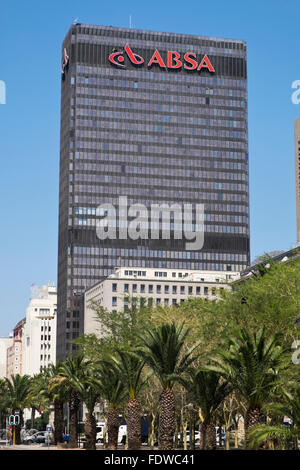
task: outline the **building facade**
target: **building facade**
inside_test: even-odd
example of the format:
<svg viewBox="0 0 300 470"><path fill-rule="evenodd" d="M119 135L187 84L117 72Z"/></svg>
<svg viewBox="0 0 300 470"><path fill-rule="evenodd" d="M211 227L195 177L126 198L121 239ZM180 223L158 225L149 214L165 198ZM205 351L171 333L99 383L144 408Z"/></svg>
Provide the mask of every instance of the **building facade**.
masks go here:
<svg viewBox="0 0 300 470"><path fill-rule="evenodd" d="M0 378L2 378L6 377L7 369L7 349L11 347L13 343L13 339L12 336L10 337L1 337L0 340Z"/></svg>
<svg viewBox="0 0 300 470"><path fill-rule="evenodd" d="M133 302L138 306L143 305L151 307L160 306L166 307L179 304L190 298L195 298L200 297L211 300L217 300L219 290L231 288L231 282L239 278L239 272L231 273L217 271L213 272L203 271L181 270L168 270L170 269L159 270L148 268L143 269L137 268L118 268L115 272L99 283L86 290L84 297L84 334L90 334L95 333L101 336L101 326L97 318L94 307L95 302L109 312L119 312L133 307Z"/></svg>
<svg viewBox="0 0 300 470"><path fill-rule="evenodd" d="M7 366L6 373L6 377L9 378L16 374L23 375L23 337L24 333L25 317L21 321L19 321L13 330L12 339L12 343L7 349L6 368Z"/></svg>
<svg viewBox="0 0 300 470"><path fill-rule="evenodd" d="M57 307L57 292L55 286L45 285L39 289L36 296L32 298L26 311L26 320L24 325L23 344L23 373L32 376L39 373L43 368L56 363L56 329Z"/></svg>
<svg viewBox="0 0 300 470"><path fill-rule="evenodd" d="M234 272L244 269L249 263L248 130L247 113L247 47L243 41L238 40L156 32L110 27L74 24L68 32L62 46L61 119L58 276L57 359L63 359L73 351L72 340L83 332L83 320L80 310L80 295L87 289L108 276L118 267ZM122 218L135 203L150 209L153 204L182 207L188 204L191 211L198 203L204 207L204 244L197 249L187 249L186 239L175 234L182 225L173 212L169 216L170 237L163 237L164 225L159 217L159 235L153 238L143 231L138 238L123 236L127 222ZM115 237L99 238L97 231L97 218L108 214L97 210L105 204L116 207ZM195 229L197 221L193 212L190 226ZM147 213L142 216L141 226L150 220Z"/></svg>

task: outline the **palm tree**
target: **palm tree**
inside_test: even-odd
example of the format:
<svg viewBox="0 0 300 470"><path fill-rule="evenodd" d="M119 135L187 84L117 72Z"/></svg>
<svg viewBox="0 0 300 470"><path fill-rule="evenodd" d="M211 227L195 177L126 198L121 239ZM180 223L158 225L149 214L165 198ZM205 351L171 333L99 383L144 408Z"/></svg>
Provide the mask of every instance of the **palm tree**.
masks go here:
<svg viewBox="0 0 300 470"><path fill-rule="evenodd" d="M82 354L79 354L72 358L67 358L66 361L61 363L58 371L58 375L52 379L52 390L61 389L63 394L67 392L68 398L69 409L70 415L70 426L69 447L74 448L78 447L78 416L80 404L80 398L79 391L84 374L84 368L88 365Z"/></svg>
<svg viewBox="0 0 300 470"><path fill-rule="evenodd" d="M7 403L11 414L14 414L18 409L20 414L20 419L19 424L15 426L15 444L21 444L21 429L24 423L23 418L23 410L28 407L29 402L31 378L27 375L20 376L19 374L12 375L10 379L6 378L7 394Z"/></svg>
<svg viewBox="0 0 300 470"><path fill-rule="evenodd" d="M79 395L82 402L84 402L87 408L87 416L85 420L85 431L86 441L85 446L87 450L96 450L96 420L94 414L94 409L97 402L98 402L101 391L101 387L99 375L97 370L92 363L86 362L84 367L82 371L83 372L81 377L77 384L77 391Z"/></svg>
<svg viewBox="0 0 300 470"><path fill-rule="evenodd" d="M265 417L261 407L270 400L270 395L274 390L279 381L279 373L285 366L283 360L283 350L279 343L279 335L273 335L267 340L265 333L265 328L261 328L258 332L253 334L241 327L235 337L229 338L228 343L228 348L218 353L212 360L215 365L209 368L220 374L226 381L232 385L233 389L243 397L247 404L245 419L246 442L248 429L253 426L265 422Z"/></svg>
<svg viewBox="0 0 300 470"><path fill-rule="evenodd" d="M149 377L149 373L145 378L142 379L142 371L144 367L145 361L139 356L130 351L117 350L118 357L111 358L114 362L120 377L124 383L129 399L127 403L126 410L127 436L128 449L130 450L139 449L141 444L141 411L138 399L138 395L142 387L146 382Z"/></svg>
<svg viewBox="0 0 300 470"><path fill-rule="evenodd" d="M118 441L119 419L118 411L117 410L120 403L124 397L124 384L121 379L119 372L115 364L112 360L107 359L107 360L97 364L97 368L99 375L99 380L100 394L108 404L107 418L108 440L108 449L117 450Z"/></svg>
<svg viewBox="0 0 300 470"><path fill-rule="evenodd" d="M65 381L61 381L61 378L57 378L62 364L62 362L57 362L56 365L50 364L44 372L46 374L48 383L48 390L49 396L54 406L54 441L55 445L64 443L64 436L63 438L64 430L64 414L63 407L64 409L64 404L68 399L68 390L66 386Z"/></svg>
<svg viewBox="0 0 300 470"><path fill-rule="evenodd" d="M159 444L161 449L169 450L173 448L173 441L175 430L175 396L173 390L173 386L175 381L179 380L184 371L188 368L195 359L192 354L199 343L196 344L185 353L183 353L184 344L189 333L190 329L184 329L184 322L176 325L173 321L171 324L164 324L156 328L150 328L146 330L146 334L140 337L143 345L141 349L141 353L145 361L158 378L162 387L162 392L160 396L159 437Z"/></svg>
<svg viewBox="0 0 300 470"><path fill-rule="evenodd" d="M261 445L266 441L270 440L270 441L274 440L280 445L283 450L292 449L298 449L298 441L300 438L300 387L298 385L293 393L282 389L281 398L282 403L271 403L266 406L266 410L271 411L276 416L285 417L289 418L291 425L287 426L283 424L262 424L252 427L248 434L249 442L249 447L256 447Z"/></svg>
<svg viewBox="0 0 300 470"><path fill-rule="evenodd" d="M6 427L4 426L3 417L7 415L8 411L7 412L8 407L7 400L7 388L6 381L4 378L0 378L0 428Z"/></svg>
<svg viewBox="0 0 300 470"><path fill-rule="evenodd" d="M232 391L232 387L227 382L223 380L219 373L198 367L199 368L190 370L189 377L188 379L183 379L182 382L190 394L194 404L200 408L202 417L203 419L201 427L201 436L200 445L201 449L211 450L216 448L216 412L219 406L224 400L228 394Z"/></svg>
<svg viewBox="0 0 300 470"><path fill-rule="evenodd" d="M48 383L46 373L42 372L38 374L35 374L32 378L29 389L29 406L31 409L31 428L34 428L35 412L41 409L47 409L49 406L49 402Z"/></svg>

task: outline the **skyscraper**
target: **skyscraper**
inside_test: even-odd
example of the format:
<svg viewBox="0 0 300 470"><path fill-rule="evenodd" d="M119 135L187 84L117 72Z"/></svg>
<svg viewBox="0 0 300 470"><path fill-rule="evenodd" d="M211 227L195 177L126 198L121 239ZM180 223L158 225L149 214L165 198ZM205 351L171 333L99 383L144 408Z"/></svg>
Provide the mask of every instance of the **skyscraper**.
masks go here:
<svg viewBox="0 0 300 470"><path fill-rule="evenodd" d="M182 269L236 271L244 269L249 263L248 131L247 112L247 50L244 41L111 27L77 24L70 27L62 47L61 131L58 272L57 358L62 359L72 352L71 341L82 332L82 320L80 316L80 296L84 290L110 274L114 268L119 266ZM199 249L187 249L186 240L175 235L178 224L175 214L170 214L171 239L144 236L137 239L122 237L99 239L96 229L97 218L104 213L97 211L97 207L107 204L120 208L120 196L126 212L134 204L142 204L150 210L151 205L204 205L204 245ZM115 226L119 235L124 226L120 218ZM194 215L190 227L196 228ZM163 229L161 221L158 228Z"/></svg>

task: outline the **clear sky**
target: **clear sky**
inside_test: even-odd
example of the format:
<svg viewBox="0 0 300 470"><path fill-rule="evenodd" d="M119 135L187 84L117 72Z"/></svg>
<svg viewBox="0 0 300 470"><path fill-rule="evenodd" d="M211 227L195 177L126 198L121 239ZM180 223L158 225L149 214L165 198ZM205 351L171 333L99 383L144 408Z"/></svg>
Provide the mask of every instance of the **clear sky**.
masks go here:
<svg viewBox="0 0 300 470"><path fill-rule="evenodd" d="M7 336L18 321L23 318L30 296L30 284L35 283L40 286L50 281L56 282L57 263L58 189L59 163L60 86L61 43L69 27L76 18L82 23L129 27L130 14L134 28L242 39L248 43L249 135L251 233L251 259L271 250L289 249L296 239L293 128L293 122L300 114L300 105L291 104L292 82L300 79L299 33L300 0L214 0L210 1L192 0L154 0L147 2L138 1L54 0L49 1L33 0L0 0L0 79L6 83L6 105L0 104L0 155L1 161L0 210L1 218L0 241L0 280L1 284L0 309L0 336Z"/></svg>

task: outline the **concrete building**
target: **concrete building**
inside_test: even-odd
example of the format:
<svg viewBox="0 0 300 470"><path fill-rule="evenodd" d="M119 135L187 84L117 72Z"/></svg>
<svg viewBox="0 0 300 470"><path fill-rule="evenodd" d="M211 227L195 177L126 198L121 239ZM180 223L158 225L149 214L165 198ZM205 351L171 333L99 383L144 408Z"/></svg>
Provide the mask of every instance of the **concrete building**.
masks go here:
<svg viewBox="0 0 300 470"><path fill-rule="evenodd" d="M26 311L26 320L24 325L23 346L23 373L32 376L40 372L42 367L47 367L50 363L56 364L56 324L57 302L57 294L56 287L52 285L43 285L40 289L36 289L34 296L31 300Z"/></svg>
<svg viewBox="0 0 300 470"><path fill-rule="evenodd" d="M7 349L11 347L13 343L13 340L12 335L9 337L1 337L0 340L0 378L2 378L6 377L7 369Z"/></svg>
<svg viewBox="0 0 300 470"><path fill-rule="evenodd" d="M62 52L59 226L58 261L58 299L57 358L62 360L77 349L71 340L83 332L83 325L79 317L78 295L109 276L117 266L159 269L236 272L244 269L250 262L249 225L248 147L247 45L241 40L83 24L72 24L63 42ZM167 228L161 223L158 239L144 234L136 239L123 237L129 208L136 204L144 205L149 215L152 205L204 206L205 233L203 249L189 249L184 236L178 238L177 233L181 226L173 213ZM96 223L99 219L98 207L105 204L119 208L115 238L100 239L96 231ZM196 220L193 212L190 224L192 231ZM163 235L168 228L172 233L167 240ZM142 220L149 227L148 215ZM120 199L127 201L121 206Z"/></svg>
<svg viewBox="0 0 300 470"><path fill-rule="evenodd" d="M201 297L209 299L217 299L218 289L230 289L230 283L239 277L239 272L233 272L229 273L216 271L171 270L167 269L160 270L149 268L144 269L136 268L117 268L115 272L102 281L87 290L84 295L84 334L96 333L101 335L101 331L99 322L95 320L95 312L92 307L92 302L98 302L102 307L111 312L116 311L122 311L128 307L132 301L143 302L149 306L169 306L183 302L191 297Z"/></svg>
<svg viewBox="0 0 300 470"><path fill-rule="evenodd" d="M23 373L23 338L24 332L25 318L23 318L15 327L13 330L12 340L12 344L7 348L6 371L6 377L9 378L12 376L17 374L22 375Z"/></svg>

